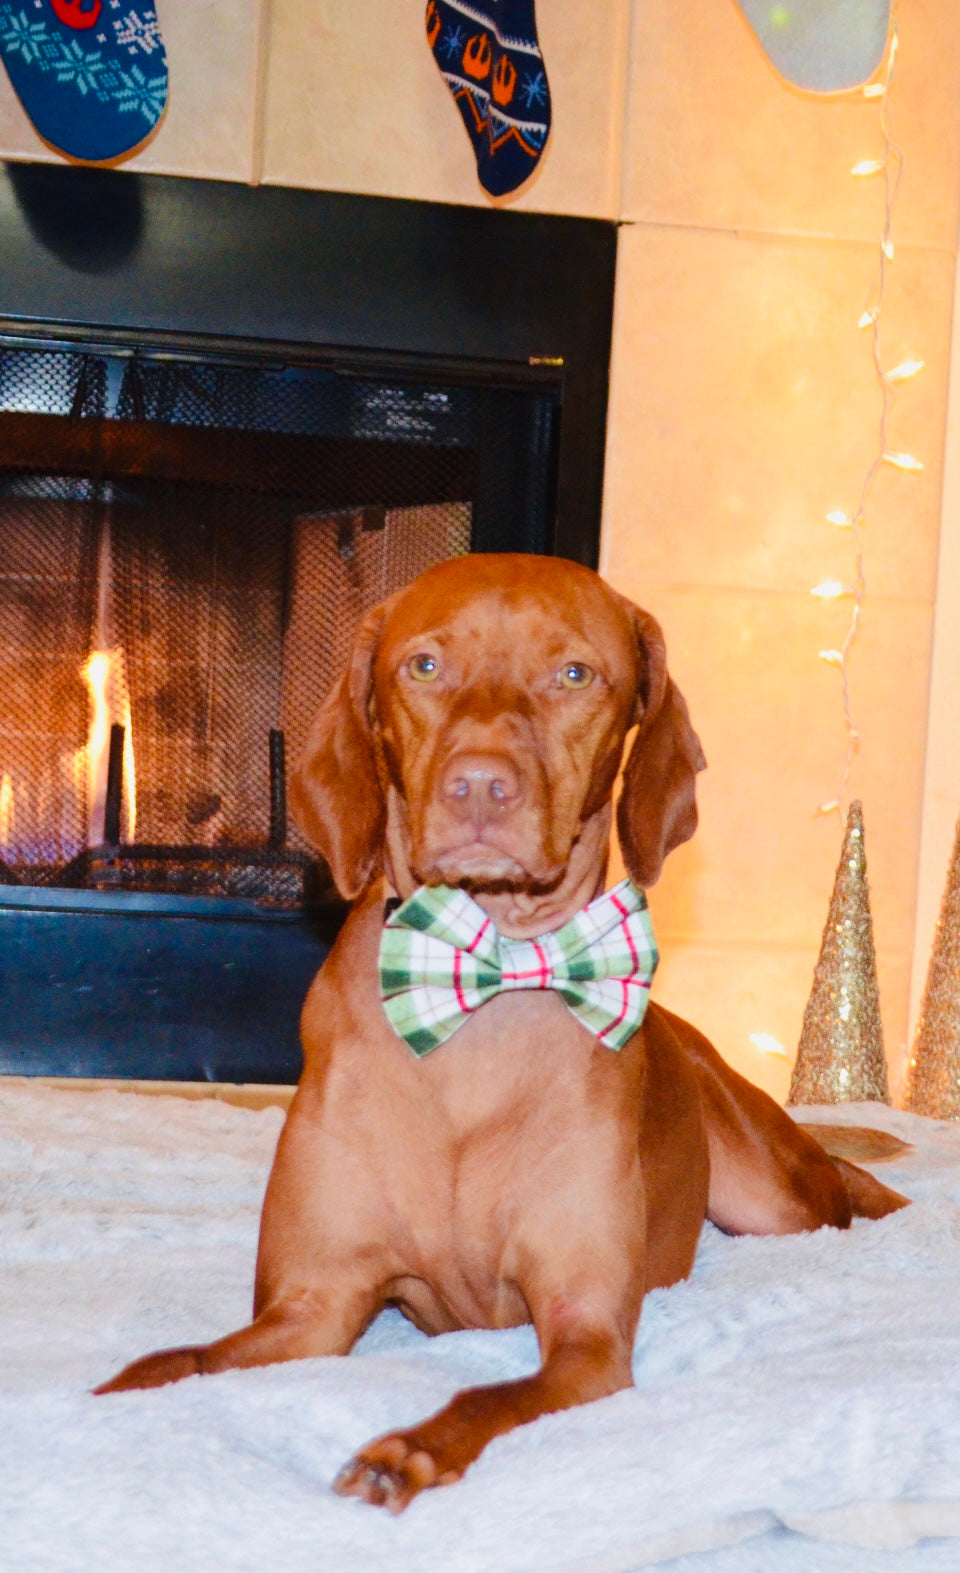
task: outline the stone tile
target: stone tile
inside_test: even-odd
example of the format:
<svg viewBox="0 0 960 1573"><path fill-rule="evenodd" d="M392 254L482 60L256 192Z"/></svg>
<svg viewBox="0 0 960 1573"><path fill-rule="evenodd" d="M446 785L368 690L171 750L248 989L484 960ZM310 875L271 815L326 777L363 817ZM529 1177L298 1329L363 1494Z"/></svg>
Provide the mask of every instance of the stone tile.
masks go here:
<svg viewBox="0 0 960 1573"><path fill-rule="evenodd" d="M166 116L151 144L124 167L157 173L194 176L251 182L258 178L261 127L262 73L266 43L265 31L269 0L250 0L239 6L229 0L161 0L158 9L168 54L170 85Z"/></svg>
<svg viewBox="0 0 960 1573"><path fill-rule="evenodd" d="M875 276L878 251L863 245L637 227L621 229L607 457L603 560L608 571L673 584L710 584L804 591L828 577L850 582L854 560L851 534L825 522L831 508L855 513L866 476L880 449L881 389L872 358L871 333L856 326ZM921 456L926 467L919 475L882 466L869 495L864 540L867 586L880 595L932 598L937 558L953 265L942 253L905 250L889 270L880 321L881 362L890 369L909 357L924 359L924 372L900 386L888 423L888 446Z"/></svg>
<svg viewBox="0 0 960 1573"><path fill-rule="evenodd" d="M664 625L672 673L686 697L710 766L697 782L701 816L698 835L669 859L656 895L660 922L668 933L699 942L817 946L825 920L843 833L837 814L815 818L816 805L836 795L846 743L838 673L818 659L818 650L840 643L843 612L802 597L642 588L625 574L614 579L617 588L655 613ZM929 613L923 606L877 599L867 603L851 663L852 708L864 742L850 778L850 794L863 800L874 933L878 948L905 954L912 944L929 643Z"/></svg>
<svg viewBox="0 0 960 1573"><path fill-rule="evenodd" d="M635 0L622 216L629 219L692 226L873 239L882 225L883 193L878 181L852 179L848 170L859 160L878 156L882 147L879 104L858 94L810 95L787 86L777 77L733 1L704 5L702 0ZM953 0L916 0L899 11L900 46L889 102L892 130L904 154L904 175L895 209L896 241L952 250L957 232L960 153L960 37Z"/></svg>
<svg viewBox="0 0 960 1573"><path fill-rule="evenodd" d="M916 1020L926 983L930 954L948 875L960 809L960 729L957 724L957 674L960 670L960 314L955 308L950 393L944 476L943 512L939 554L937 598L934 617L927 741L927 749L917 901L917 924L911 994L911 1019Z"/></svg>

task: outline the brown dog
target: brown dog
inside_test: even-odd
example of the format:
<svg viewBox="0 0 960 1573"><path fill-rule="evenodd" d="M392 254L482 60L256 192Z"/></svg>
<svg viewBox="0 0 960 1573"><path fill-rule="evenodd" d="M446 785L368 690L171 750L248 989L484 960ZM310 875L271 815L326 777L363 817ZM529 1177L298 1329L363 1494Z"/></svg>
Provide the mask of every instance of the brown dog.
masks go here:
<svg viewBox="0 0 960 1573"><path fill-rule="evenodd" d="M455 1481L493 1436L540 1416L629 1386L633 1345L644 1292L688 1275L705 1217L727 1232L786 1233L885 1215L905 1200L847 1162L832 1159L767 1096L733 1072L695 1029L653 1004L619 1053L603 1045L553 989L502 993L477 1008L441 1047L419 1059L395 1033L381 1003L377 960L387 903L425 886L465 887L504 937L543 941L603 891L614 787L628 730L637 725L616 818L624 861L637 888L654 883L666 854L695 830L694 774L705 764L683 700L668 675L660 627L579 564L524 556L468 556L436 566L371 614L360 628L351 665L318 714L294 790L301 822L327 858L341 892L356 903L303 1008L304 1073L281 1136L263 1210L252 1325L206 1346L155 1353L129 1366L99 1392L157 1385L192 1374L347 1351L383 1305L394 1304L427 1333L534 1322L543 1362L536 1376L460 1393L433 1419L370 1443L342 1471L336 1489L399 1510L422 1488Z"/></svg>

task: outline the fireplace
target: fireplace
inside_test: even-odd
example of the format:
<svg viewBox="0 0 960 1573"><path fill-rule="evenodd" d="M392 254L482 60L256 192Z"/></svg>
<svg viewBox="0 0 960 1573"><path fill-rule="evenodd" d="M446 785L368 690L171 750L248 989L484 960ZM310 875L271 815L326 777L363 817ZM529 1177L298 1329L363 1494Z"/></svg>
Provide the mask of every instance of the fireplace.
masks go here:
<svg viewBox="0 0 960 1573"><path fill-rule="evenodd" d="M286 817L285 777L314 711L344 662L361 615L433 562L467 551L520 550L595 559L612 286L612 233L606 224L21 165L0 190L0 1071L271 1082L296 1080L298 1007L343 915L326 869Z"/></svg>

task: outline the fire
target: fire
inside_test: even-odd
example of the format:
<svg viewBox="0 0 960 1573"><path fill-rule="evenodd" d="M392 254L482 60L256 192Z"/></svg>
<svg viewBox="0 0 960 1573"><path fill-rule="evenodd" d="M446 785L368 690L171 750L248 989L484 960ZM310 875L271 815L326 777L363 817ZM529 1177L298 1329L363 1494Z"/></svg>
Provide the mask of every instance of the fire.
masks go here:
<svg viewBox="0 0 960 1573"><path fill-rule="evenodd" d="M89 844L95 845L103 841L111 726L118 723L124 727L123 776L123 807L126 819L125 841L134 841L136 822L136 778L130 706L122 649L94 649L81 669L80 674L87 686L91 705L91 718L87 741L74 758L78 789L84 787L87 806Z"/></svg>
<svg viewBox="0 0 960 1573"><path fill-rule="evenodd" d="M108 517L100 539L98 560L97 601L91 651L80 672L90 695L91 719L86 743L73 757L75 789L86 803L88 845L95 846L104 842L104 819L107 796L111 727L118 724L124 727L123 771L121 815L122 836L127 843L134 841L136 822L136 783L130 703L123 651L115 642L112 602L113 571L111 531Z"/></svg>
<svg viewBox="0 0 960 1573"><path fill-rule="evenodd" d="M9 774L5 770L0 778L0 849L6 850L11 846L15 825L15 808L13 783Z"/></svg>

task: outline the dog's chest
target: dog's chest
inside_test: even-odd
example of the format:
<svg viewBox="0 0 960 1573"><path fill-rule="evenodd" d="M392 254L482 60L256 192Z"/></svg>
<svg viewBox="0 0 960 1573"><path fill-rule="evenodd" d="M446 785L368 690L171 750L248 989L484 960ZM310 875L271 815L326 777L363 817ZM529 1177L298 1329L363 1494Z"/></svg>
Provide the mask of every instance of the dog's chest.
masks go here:
<svg viewBox="0 0 960 1573"><path fill-rule="evenodd" d="M637 1147L623 1135L637 1126L629 1108L633 1078L629 1059L599 1045L556 996L524 995L494 998L444 1044L420 1061L398 1040L384 1043L385 1093L364 1109L367 1182L376 1198L397 1273L392 1295L417 1324L432 1332L460 1326L508 1326L529 1320L526 1303L514 1283L533 1241L555 1238L578 1211L611 1216L611 1199L623 1195L617 1173Z"/></svg>

